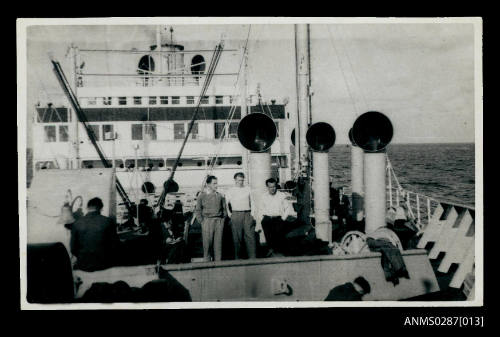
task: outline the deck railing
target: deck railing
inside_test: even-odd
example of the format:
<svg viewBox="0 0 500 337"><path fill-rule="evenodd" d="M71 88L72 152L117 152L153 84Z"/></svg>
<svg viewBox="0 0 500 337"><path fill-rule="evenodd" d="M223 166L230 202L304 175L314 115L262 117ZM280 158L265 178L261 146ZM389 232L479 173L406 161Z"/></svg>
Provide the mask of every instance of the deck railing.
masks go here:
<svg viewBox="0 0 500 337"><path fill-rule="evenodd" d="M93 74L89 73L78 75L78 86L81 87L170 87L201 86L204 82L206 75L202 74L184 74L162 75L155 75L151 74L147 75L119 74ZM213 74L219 78L227 78L231 79L235 74L229 73L222 73L220 74Z"/></svg>
<svg viewBox="0 0 500 337"><path fill-rule="evenodd" d="M389 160L388 159L386 168L387 176L387 207L405 206L407 208L409 216L414 219L417 226L421 231L430 223L432 216L437 208L443 203L469 209L473 211L473 207L463 205L453 202L449 202L445 200L439 200L435 198L427 196L423 194L405 189L400 184Z"/></svg>

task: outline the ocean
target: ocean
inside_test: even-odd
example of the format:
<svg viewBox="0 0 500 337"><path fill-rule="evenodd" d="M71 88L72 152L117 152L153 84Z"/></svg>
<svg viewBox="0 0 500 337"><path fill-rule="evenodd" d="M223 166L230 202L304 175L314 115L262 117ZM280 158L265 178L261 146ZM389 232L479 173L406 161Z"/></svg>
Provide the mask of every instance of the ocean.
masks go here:
<svg viewBox="0 0 500 337"><path fill-rule="evenodd" d="M386 150L400 184L407 190L431 197L441 201L447 201L473 207L475 206L475 151L474 144L396 144L388 146ZM329 152L330 173L333 177L335 187L344 186L349 190L350 182L350 145L335 145Z"/></svg>
<svg viewBox="0 0 500 337"><path fill-rule="evenodd" d="M407 190L431 197L441 201L448 201L468 206L475 207L475 151L474 144L390 144L387 150L388 155L400 184ZM350 191L350 169L351 161L349 145L335 145L329 152L330 175L334 177L334 183L336 187L342 186L346 187L346 191ZM28 167L28 187L32 176L30 163ZM31 151L28 151L28 161L31 161Z"/></svg>

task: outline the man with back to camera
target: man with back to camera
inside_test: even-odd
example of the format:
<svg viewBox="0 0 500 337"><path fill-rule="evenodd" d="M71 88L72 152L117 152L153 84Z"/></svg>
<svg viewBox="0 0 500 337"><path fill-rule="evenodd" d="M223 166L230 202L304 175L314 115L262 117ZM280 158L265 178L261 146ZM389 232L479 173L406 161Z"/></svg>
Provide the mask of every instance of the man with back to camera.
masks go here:
<svg viewBox="0 0 500 337"><path fill-rule="evenodd" d="M88 201L87 208L87 214L76 221L73 225L71 231L71 239L70 244L71 252L76 259L75 269L79 269L87 272L106 269L112 266L115 260L120 243L116 230L116 226L113 220L100 214L103 204L101 198L94 198Z"/></svg>
<svg viewBox="0 0 500 337"><path fill-rule="evenodd" d="M249 186L244 186L245 175L241 172L239 172L234 175L235 185L226 192L226 198L228 213L231 219L231 226L232 230L235 254L235 259L239 259L240 257L241 246L244 240L246 247L248 258L256 258L255 222L253 217L251 197L251 190Z"/></svg>
<svg viewBox="0 0 500 337"><path fill-rule="evenodd" d="M201 224L202 230L202 236L204 256L204 261L210 261L212 257L216 261L220 261L222 256L222 240L223 236L224 220L227 215L226 207L226 203L223 195L217 192L217 178L214 176L208 176L206 180L206 190L201 192L197 198L197 204L195 210L195 215L197 219Z"/></svg>
<svg viewBox="0 0 500 337"><path fill-rule="evenodd" d="M359 276L352 283L350 282L340 285L331 289L325 301L361 301L363 296L371 292L371 288L367 280L363 277Z"/></svg>
<svg viewBox="0 0 500 337"><path fill-rule="evenodd" d="M289 230L290 224L286 221L291 212L289 203L287 202L286 197L283 193L277 193L277 184L275 178L271 178L266 181L267 190L264 194L261 199L259 208L261 216L261 222L260 220L269 249L267 256L272 256L277 252L282 253L285 242L285 237Z"/></svg>

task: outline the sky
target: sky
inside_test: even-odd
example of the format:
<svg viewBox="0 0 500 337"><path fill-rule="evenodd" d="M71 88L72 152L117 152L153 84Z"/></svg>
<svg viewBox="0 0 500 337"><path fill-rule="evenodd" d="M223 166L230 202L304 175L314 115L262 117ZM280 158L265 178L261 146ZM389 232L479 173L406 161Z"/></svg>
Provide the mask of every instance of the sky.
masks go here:
<svg viewBox="0 0 500 337"><path fill-rule="evenodd" d="M424 22L410 23L379 21L375 23L311 20L310 33L312 112L313 122L324 121L333 125L337 135L337 143L348 144L347 132L359 115L370 110L380 111L389 117L394 127L393 143L427 143L474 142L475 133L474 70L474 24L443 21L439 23ZM288 101L288 111L296 111L295 52L294 25L271 20L271 24L248 21L236 23L221 19L202 25L165 19L159 22L165 30L173 26L175 42L190 47L201 43L204 48L211 49L223 38L226 49L241 48L248 35L248 91L253 94L259 84L264 100L276 99L278 103ZM38 101L65 101L52 69L49 54L59 60L68 77L71 70L69 58L65 56L69 45L73 43L80 48L120 49L145 48L155 43L156 25L144 25L152 20L142 22L132 21L127 26L110 20L96 23L66 20L63 26L57 21L44 21L40 24L28 25L26 30L27 84L27 106L29 115Z"/></svg>

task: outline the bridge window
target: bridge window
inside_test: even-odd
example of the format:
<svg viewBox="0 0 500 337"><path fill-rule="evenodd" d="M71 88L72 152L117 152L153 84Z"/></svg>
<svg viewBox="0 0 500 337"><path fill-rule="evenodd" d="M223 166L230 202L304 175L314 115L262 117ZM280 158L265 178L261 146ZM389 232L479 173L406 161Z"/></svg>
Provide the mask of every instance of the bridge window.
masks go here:
<svg viewBox="0 0 500 337"><path fill-rule="evenodd" d="M225 131L224 128L225 123L221 122L216 122L215 124L214 122L214 127L215 139L220 139L222 135L222 138Z"/></svg>
<svg viewBox="0 0 500 337"><path fill-rule="evenodd" d="M149 171L155 170L153 171L155 171L164 166L164 160L160 158L147 158L145 159L138 159L137 161L137 165L139 168L143 168Z"/></svg>
<svg viewBox="0 0 500 337"><path fill-rule="evenodd" d="M195 75L198 74L203 74L205 70L206 66L204 57L201 55L196 55L192 58L191 65L191 73Z"/></svg>
<svg viewBox="0 0 500 337"><path fill-rule="evenodd" d="M100 135L99 129L99 125L89 125L90 128L94 135L96 141L97 140L98 142L99 138L99 133Z"/></svg>
<svg viewBox="0 0 500 337"><path fill-rule="evenodd" d="M223 96L216 96L215 99L215 103L218 104L223 104Z"/></svg>
<svg viewBox="0 0 500 337"><path fill-rule="evenodd" d="M156 124L145 124L144 127L144 133L146 137L146 139L151 140L156 140L157 138L156 128Z"/></svg>
<svg viewBox="0 0 500 337"><path fill-rule="evenodd" d="M89 97L87 100L87 104L90 105L96 105L96 97Z"/></svg>
<svg viewBox="0 0 500 337"><path fill-rule="evenodd" d="M52 161L40 161L35 164L35 168L36 170L45 169L52 169L56 168L56 167Z"/></svg>
<svg viewBox="0 0 500 337"><path fill-rule="evenodd" d="M51 126L45 126L44 129L45 138L45 142L56 142L56 127L53 125L49 125Z"/></svg>
<svg viewBox="0 0 500 337"><path fill-rule="evenodd" d="M174 139L184 139L185 137L185 132L184 123L175 123L174 126Z"/></svg>
<svg viewBox="0 0 500 337"><path fill-rule="evenodd" d="M66 125L63 125L59 126L59 142L68 142L69 138L68 131L68 126Z"/></svg>
<svg viewBox="0 0 500 337"><path fill-rule="evenodd" d="M203 96L201 100L201 104L209 104L209 96Z"/></svg>
<svg viewBox="0 0 500 337"><path fill-rule="evenodd" d="M138 96L134 96L134 105L141 105L142 103L142 97Z"/></svg>
<svg viewBox="0 0 500 337"><path fill-rule="evenodd" d="M132 136L132 140L143 140L143 135L142 130L143 132L142 124L132 124L131 126Z"/></svg>
<svg viewBox="0 0 500 337"><path fill-rule="evenodd" d="M127 103L127 98L125 97L118 97L118 104L121 105L126 105Z"/></svg>
<svg viewBox="0 0 500 337"><path fill-rule="evenodd" d="M224 130L225 123L223 122L216 122L215 124L214 122L215 130L215 138L218 139L223 135L224 139L227 135L228 138L237 138L237 136L238 122L231 122L229 125L229 131L227 134Z"/></svg>
<svg viewBox="0 0 500 337"><path fill-rule="evenodd" d="M160 96L160 104L164 104L164 105L168 104L168 96Z"/></svg>
<svg viewBox="0 0 500 337"><path fill-rule="evenodd" d="M138 74L142 74L140 75L146 74L155 70L155 63L153 57L149 55L144 55L140 60L138 66Z"/></svg>
<svg viewBox="0 0 500 337"><path fill-rule="evenodd" d="M124 164L122 159L115 159L114 162L115 167L124 168Z"/></svg>
<svg viewBox="0 0 500 337"><path fill-rule="evenodd" d="M86 160L82 161L82 167L85 168L102 168L106 167L102 161L100 160ZM112 164L110 160L107 160L106 163L107 163L107 167L111 167Z"/></svg>
<svg viewBox="0 0 500 337"><path fill-rule="evenodd" d="M129 169L131 169L135 168L135 160L133 159L127 159L125 162L125 167Z"/></svg>
<svg viewBox="0 0 500 337"><path fill-rule="evenodd" d="M238 138L237 134L238 126L239 123L237 122L231 122L229 126L229 138Z"/></svg>
<svg viewBox="0 0 500 337"><path fill-rule="evenodd" d="M152 105L156 105L157 103L157 97L155 96L150 96L149 99L149 104Z"/></svg>
<svg viewBox="0 0 500 337"><path fill-rule="evenodd" d="M191 139L198 139L198 123L194 123L193 126L193 127L190 134Z"/></svg>
<svg viewBox="0 0 500 337"><path fill-rule="evenodd" d="M172 104L180 104L180 97L178 96L173 96L172 99Z"/></svg>
<svg viewBox="0 0 500 337"><path fill-rule="evenodd" d="M107 125L103 125L102 128L103 136L103 140L107 141L115 139L114 138L113 125L111 124Z"/></svg>
<svg viewBox="0 0 500 337"><path fill-rule="evenodd" d="M187 96L186 101L187 104L195 104L194 97L195 96Z"/></svg>
<svg viewBox="0 0 500 337"><path fill-rule="evenodd" d="M111 105L112 103L112 97L102 97L103 103L103 105Z"/></svg>

